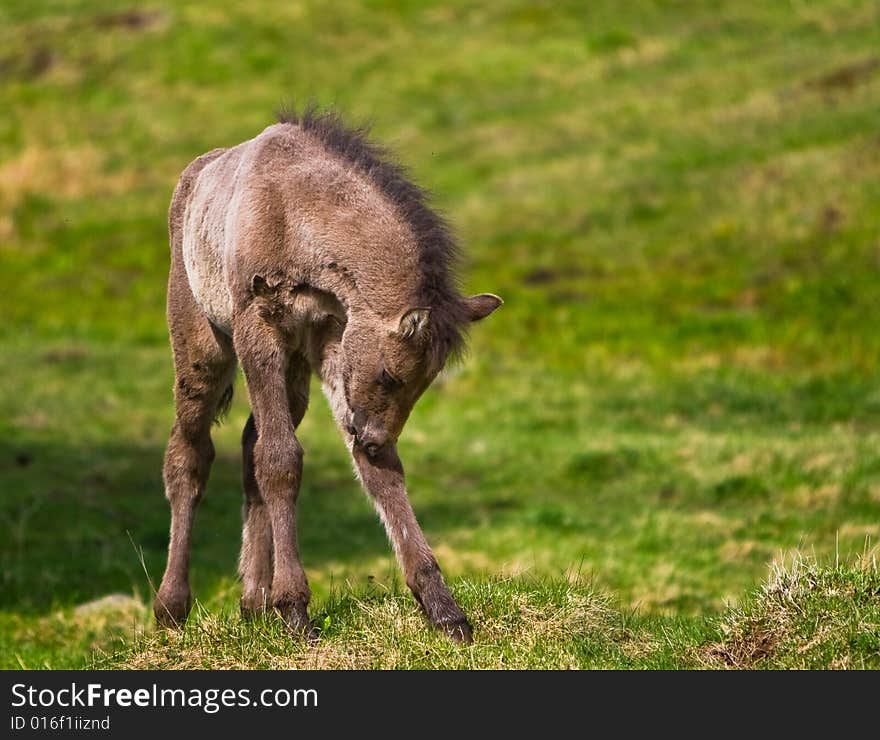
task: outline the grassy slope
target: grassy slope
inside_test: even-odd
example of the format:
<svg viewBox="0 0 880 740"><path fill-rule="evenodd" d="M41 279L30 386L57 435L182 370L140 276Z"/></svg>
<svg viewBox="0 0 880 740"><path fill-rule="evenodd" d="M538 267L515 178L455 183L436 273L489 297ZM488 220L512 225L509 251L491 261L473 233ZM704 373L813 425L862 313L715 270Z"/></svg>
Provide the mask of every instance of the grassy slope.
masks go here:
<svg viewBox="0 0 880 740"><path fill-rule="evenodd" d="M64 629L56 614L76 626L75 606L115 591L148 598L148 580L160 577L168 523L158 470L172 412L163 308L166 259L164 212L177 174L195 154L248 137L271 121L271 111L290 96L337 103L353 120L371 118L452 218L467 248L467 287L502 294L506 307L473 332L473 354L420 402L401 444L414 503L445 570L478 590L487 573L551 578L577 569L626 614L634 607L656 635L679 628L711 644L711 629L696 616L717 613L766 576L768 561L793 548L812 550L821 558L861 551L880 531L880 326L878 314L880 155L876 124L880 101L880 17L875 3L601 3L543 6L524 3L340 4L331 16L317 3L152 3L136 13L120 14L118 3L90 2L5 3L0 11L0 142L0 347L5 358L0 400L0 554L0 657L3 665L77 665L115 629L129 630L131 615L97 629ZM308 452L300 519L304 557L316 596L327 605L331 592L394 580L393 563L380 528L354 482L321 399L317 398L300 434ZM238 537L237 435L247 411L242 390L227 424L217 431L218 458L196 528L193 585L210 614L226 614L238 598L233 568ZM554 583L533 597L552 601L565 587Z"/></svg>
<svg viewBox="0 0 880 740"><path fill-rule="evenodd" d="M474 645L464 648L427 629L409 594L378 588L339 591L317 605L313 616L321 632L317 643L292 642L276 616L246 625L235 614L198 609L186 631L168 633L151 631L147 609L135 601L105 604L75 613L73 620L46 619L48 634L87 635L100 640L89 666L100 668L307 668L460 669L639 668L662 669L693 668L880 668L880 574L875 561L862 559L852 564L823 567L808 559L796 558L789 564L776 566L768 581L748 594L743 603L712 619L653 618L620 609L607 595L588 582L529 578L461 581L454 586L458 598L478 627Z"/></svg>

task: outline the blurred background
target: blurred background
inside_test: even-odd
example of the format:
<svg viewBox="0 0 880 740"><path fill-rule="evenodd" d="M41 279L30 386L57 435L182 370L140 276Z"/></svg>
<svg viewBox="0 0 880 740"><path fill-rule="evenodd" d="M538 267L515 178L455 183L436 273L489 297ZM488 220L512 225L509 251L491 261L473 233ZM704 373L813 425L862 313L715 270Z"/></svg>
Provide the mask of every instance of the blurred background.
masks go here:
<svg viewBox="0 0 880 740"><path fill-rule="evenodd" d="M113 629L128 629L130 617L75 630L46 626L50 615L70 616L110 593L146 603L163 570L169 517L161 481L161 460L173 416L171 359L164 318L168 203L179 172L199 153L254 137L284 103L335 105L352 124L368 121L449 217L465 249L464 286L503 295L505 307L472 331L470 355L425 394L400 442L413 504L444 571L452 577L509 574L589 578L640 614L683 617L715 613L765 576L770 563L793 549L829 557L870 550L880 532L880 229L880 6L872 1L413 2L121 2L106 0L4 0L0 6L0 442L0 645L3 665L75 665ZM307 455L299 517L303 559L317 600L337 586L393 582L396 570L382 528L358 486L317 386L300 433ZM240 522L239 433L249 410L240 381L232 413L214 435L218 456L194 529L193 589L208 609L235 609Z"/></svg>

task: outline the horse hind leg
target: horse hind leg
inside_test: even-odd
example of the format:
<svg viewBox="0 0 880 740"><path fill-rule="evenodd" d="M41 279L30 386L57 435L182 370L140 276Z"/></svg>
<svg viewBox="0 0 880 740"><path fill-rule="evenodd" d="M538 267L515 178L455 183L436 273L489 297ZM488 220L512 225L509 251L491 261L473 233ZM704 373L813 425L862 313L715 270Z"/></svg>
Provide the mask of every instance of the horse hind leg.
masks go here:
<svg viewBox="0 0 880 740"><path fill-rule="evenodd" d="M244 497L242 543L239 565L239 572L242 579L242 594L240 605L242 616L248 618L265 611L269 604L271 592L273 563L273 545L271 525L265 503L260 493L255 474L253 454L257 438L257 431L253 413L248 418L242 434L243 478Z"/></svg>
<svg viewBox="0 0 880 740"><path fill-rule="evenodd" d="M229 401L235 368L235 357L230 340L215 330L196 307L186 283L174 282L172 273L172 296L178 299L169 301L169 316L175 361L175 400L176 416L165 454L163 469L165 492L171 508L170 536L166 569L154 602L154 615L162 626L177 626L186 621L191 605L189 574L191 535L195 510L205 489L214 455L214 449L210 434L211 424Z"/></svg>

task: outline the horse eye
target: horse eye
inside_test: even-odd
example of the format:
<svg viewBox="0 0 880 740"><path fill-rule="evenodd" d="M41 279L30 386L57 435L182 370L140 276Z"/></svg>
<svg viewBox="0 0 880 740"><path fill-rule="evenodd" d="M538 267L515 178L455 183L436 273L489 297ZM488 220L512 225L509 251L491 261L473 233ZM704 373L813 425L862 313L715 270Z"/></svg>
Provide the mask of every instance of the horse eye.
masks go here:
<svg viewBox="0 0 880 740"><path fill-rule="evenodd" d="M391 390L398 388L403 384L400 380L391 375L384 367L381 373L381 383L386 389Z"/></svg>

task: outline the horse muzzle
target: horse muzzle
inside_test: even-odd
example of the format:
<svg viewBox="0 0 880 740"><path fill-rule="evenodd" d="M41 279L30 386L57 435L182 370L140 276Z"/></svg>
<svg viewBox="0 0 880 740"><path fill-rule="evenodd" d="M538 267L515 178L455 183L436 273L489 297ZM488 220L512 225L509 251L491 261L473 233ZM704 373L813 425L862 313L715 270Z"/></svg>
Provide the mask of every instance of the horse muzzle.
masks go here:
<svg viewBox="0 0 880 740"><path fill-rule="evenodd" d="M377 424L371 420L364 420L362 415L356 412L350 416L347 426L348 433L354 438L355 444L361 448L371 458L376 457L389 441L389 434L382 424Z"/></svg>

